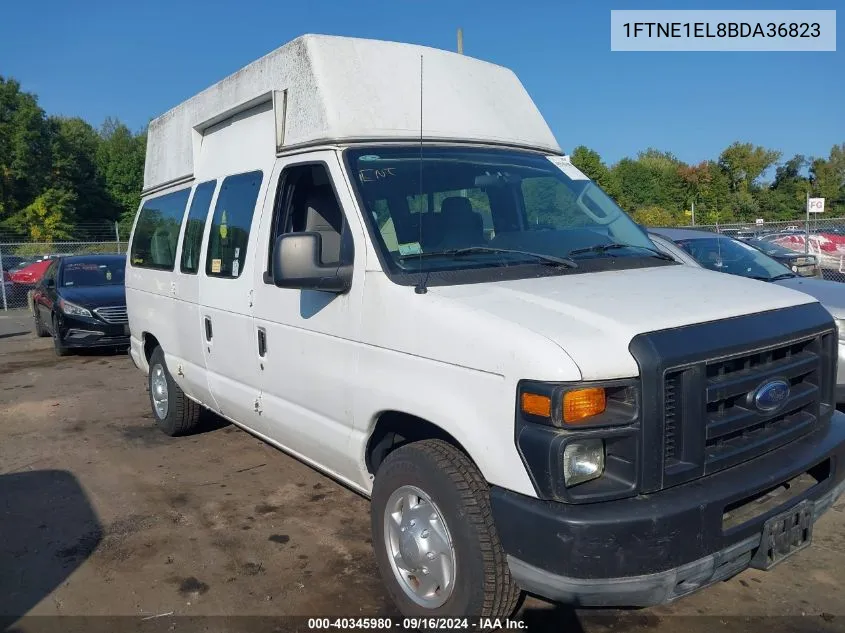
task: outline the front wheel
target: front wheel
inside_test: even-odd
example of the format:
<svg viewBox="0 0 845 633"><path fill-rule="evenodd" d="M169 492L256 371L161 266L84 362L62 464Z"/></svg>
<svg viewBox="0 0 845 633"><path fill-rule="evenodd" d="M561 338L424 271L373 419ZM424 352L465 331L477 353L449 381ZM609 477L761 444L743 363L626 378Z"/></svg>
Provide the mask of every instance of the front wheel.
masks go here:
<svg viewBox="0 0 845 633"><path fill-rule="evenodd" d="M41 317L36 307L36 309L33 314L34 325L34 329L35 333L38 337L46 337L51 336L49 332L44 326L41 320Z"/></svg>
<svg viewBox="0 0 845 633"><path fill-rule="evenodd" d="M426 440L405 445L390 453L378 469L373 488L371 514L374 550L381 575L390 595L403 615L410 617L465 617L470 616L504 618L513 614L521 592L512 579L492 518L488 487L477 468L464 453L452 445L440 440Z"/></svg>
<svg viewBox="0 0 845 633"><path fill-rule="evenodd" d="M188 398L173 379L167 367L162 347L156 347L150 358L148 379L151 406L158 426L165 434L172 436L186 435L194 431L199 425L201 406Z"/></svg>
<svg viewBox="0 0 845 633"><path fill-rule="evenodd" d="M69 356L70 350L63 344L59 330L58 317L54 314L52 317L52 335L55 353L59 357Z"/></svg>

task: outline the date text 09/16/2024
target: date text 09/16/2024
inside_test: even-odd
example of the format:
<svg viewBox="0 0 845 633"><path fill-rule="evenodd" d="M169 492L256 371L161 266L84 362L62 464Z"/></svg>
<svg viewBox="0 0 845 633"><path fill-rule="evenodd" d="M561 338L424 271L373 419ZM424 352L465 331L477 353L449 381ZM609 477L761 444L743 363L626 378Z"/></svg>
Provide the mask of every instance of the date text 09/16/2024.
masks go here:
<svg viewBox="0 0 845 633"><path fill-rule="evenodd" d="M336 629L359 630L388 630L392 629L415 630L421 629L488 630L520 630L526 628L526 623L521 620L506 618L419 618L309 618L307 626L309 630L325 630Z"/></svg>

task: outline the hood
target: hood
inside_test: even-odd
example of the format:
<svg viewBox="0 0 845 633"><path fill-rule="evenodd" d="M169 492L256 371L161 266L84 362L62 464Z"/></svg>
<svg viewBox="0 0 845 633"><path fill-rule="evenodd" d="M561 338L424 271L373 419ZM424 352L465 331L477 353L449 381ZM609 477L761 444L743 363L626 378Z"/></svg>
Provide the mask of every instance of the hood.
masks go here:
<svg viewBox="0 0 845 633"><path fill-rule="evenodd" d="M772 283L808 294L817 300L830 312L837 318L845 318L845 285L839 282L812 278L795 277L776 281Z"/></svg>
<svg viewBox="0 0 845 633"><path fill-rule="evenodd" d="M105 285L103 286L65 287L60 288L58 294L66 300L75 304L91 309L107 306L123 306L126 304L125 297L125 287L122 285Z"/></svg>
<svg viewBox="0 0 845 633"><path fill-rule="evenodd" d="M432 287L430 291L459 303L473 311L483 311L518 324L556 343L578 365L584 380L630 377L638 374L638 366L628 351L631 339L637 334L784 308L814 302L810 296L771 284L688 266L676 266L570 275L447 287Z"/></svg>

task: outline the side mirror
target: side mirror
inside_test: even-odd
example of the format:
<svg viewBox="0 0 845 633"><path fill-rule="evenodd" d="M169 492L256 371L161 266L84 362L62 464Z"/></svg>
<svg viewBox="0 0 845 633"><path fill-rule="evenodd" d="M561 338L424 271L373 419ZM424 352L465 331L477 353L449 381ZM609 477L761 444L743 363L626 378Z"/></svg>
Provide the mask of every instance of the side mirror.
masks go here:
<svg viewBox="0 0 845 633"><path fill-rule="evenodd" d="M43 280L43 284L45 288L51 288L55 286L55 281L51 278L47 278Z"/></svg>
<svg viewBox="0 0 845 633"><path fill-rule="evenodd" d="M352 264L346 263L322 264L320 260L322 245L322 236L316 232L302 232L282 235L277 238L274 246L272 262L274 283L277 287L286 288L320 290L341 294L350 290L352 278Z"/></svg>

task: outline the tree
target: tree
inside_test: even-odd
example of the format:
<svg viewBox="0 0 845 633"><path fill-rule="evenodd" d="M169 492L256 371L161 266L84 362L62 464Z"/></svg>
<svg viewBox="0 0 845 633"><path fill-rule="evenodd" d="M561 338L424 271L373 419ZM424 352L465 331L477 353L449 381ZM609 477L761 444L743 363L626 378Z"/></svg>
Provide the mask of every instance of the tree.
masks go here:
<svg viewBox="0 0 845 633"><path fill-rule="evenodd" d="M140 194L143 187L143 175L146 147L146 133L135 135L125 125L114 119L108 118L100 130L101 140L96 157L98 169L104 181L106 192L117 207L122 223L131 222L140 203Z"/></svg>
<svg viewBox="0 0 845 633"><path fill-rule="evenodd" d="M49 180L51 160L49 127L43 110L39 107L35 96L21 91L19 82L0 76L0 210L4 214L0 220L29 204L43 189Z"/></svg>
<svg viewBox="0 0 845 633"><path fill-rule="evenodd" d="M721 168L729 178L730 186L732 192L748 191L750 186L770 167L780 158L781 153L748 143L735 142L721 153L718 161Z"/></svg>
<svg viewBox="0 0 845 633"><path fill-rule="evenodd" d="M663 227L678 225L678 218L670 211L657 206L648 206L640 208L633 212L632 217L639 224L650 227Z"/></svg>
<svg viewBox="0 0 845 633"><path fill-rule="evenodd" d="M119 209L107 193L103 176L98 169L96 158L102 139L96 130L82 119L54 117L49 120L53 131L52 147L53 161L53 179L54 185L76 193L76 214L82 222L105 221L113 221L119 218Z"/></svg>
<svg viewBox="0 0 845 633"><path fill-rule="evenodd" d="M610 169L606 166L597 152L582 145L575 148L572 153L571 158L573 164L601 187L609 195L614 198L618 196L618 183L613 176Z"/></svg>
<svg viewBox="0 0 845 633"><path fill-rule="evenodd" d="M47 189L44 193L40 194L33 202L7 219L3 224L20 234L24 234L34 242L51 242L71 239L73 228L73 215L76 196L73 192L59 189Z"/></svg>

